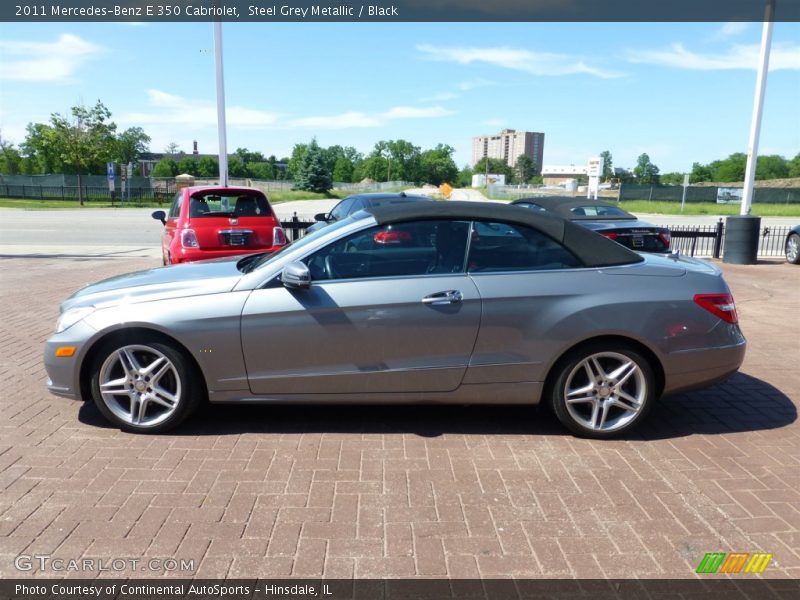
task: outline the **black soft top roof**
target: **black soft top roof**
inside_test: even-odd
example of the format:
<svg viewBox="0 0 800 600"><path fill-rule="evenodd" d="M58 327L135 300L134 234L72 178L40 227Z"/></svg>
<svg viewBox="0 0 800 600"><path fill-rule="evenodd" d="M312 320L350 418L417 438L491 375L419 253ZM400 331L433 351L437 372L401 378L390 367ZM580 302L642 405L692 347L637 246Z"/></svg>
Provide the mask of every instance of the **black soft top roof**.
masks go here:
<svg viewBox="0 0 800 600"><path fill-rule="evenodd" d="M613 218L620 219L637 219L637 217L625 211L616 205L605 201L565 196L543 196L541 197L532 197L515 200L512 204L523 203L527 202L536 204L549 211L567 218L574 219L596 220L609 217L598 216L594 215L586 216L577 215L571 212L573 208L585 206L603 206L613 208L623 214L613 216Z"/></svg>
<svg viewBox="0 0 800 600"><path fill-rule="evenodd" d="M502 203L451 201L441 202L413 202L380 206L364 209L373 216L379 225L415 220L457 219L515 223L528 226L538 230L561 243L578 257L586 266L599 267L640 262L644 259L633 251L590 230L570 222L560 217Z"/></svg>

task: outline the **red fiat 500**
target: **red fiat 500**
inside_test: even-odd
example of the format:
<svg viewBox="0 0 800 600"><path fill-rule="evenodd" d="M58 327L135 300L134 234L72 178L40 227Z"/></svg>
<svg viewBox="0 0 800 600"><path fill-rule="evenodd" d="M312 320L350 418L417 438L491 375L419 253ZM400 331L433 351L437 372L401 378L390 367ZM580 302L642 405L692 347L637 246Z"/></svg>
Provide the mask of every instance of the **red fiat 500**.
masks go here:
<svg viewBox="0 0 800 600"><path fill-rule="evenodd" d="M152 213L153 218L162 222L165 226L162 242L163 261L165 265L258 252L273 251L286 244L285 234L265 195L257 189L242 187L204 187L187 187L176 194L168 214L160 210Z"/></svg>

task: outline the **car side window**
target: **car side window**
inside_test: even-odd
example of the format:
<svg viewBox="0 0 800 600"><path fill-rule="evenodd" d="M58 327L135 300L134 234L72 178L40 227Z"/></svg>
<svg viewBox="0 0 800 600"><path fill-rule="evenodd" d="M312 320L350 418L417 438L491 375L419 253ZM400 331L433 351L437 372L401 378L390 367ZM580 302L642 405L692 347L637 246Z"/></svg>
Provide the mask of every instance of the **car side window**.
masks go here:
<svg viewBox="0 0 800 600"><path fill-rule="evenodd" d="M562 269L582 266L579 260L568 250L558 242L536 229L520 225L496 222L475 222L473 226L467 268L470 273Z"/></svg>
<svg viewBox="0 0 800 600"><path fill-rule="evenodd" d="M168 219L177 218L180 214L181 205L182 205L183 192L181 191L175 195L168 214Z"/></svg>
<svg viewBox="0 0 800 600"><path fill-rule="evenodd" d="M332 221L337 221L342 219L346 217L350 212L350 208L355 201L355 198L345 198L331 211L329 219Z"/></svg>
<svg viewBox="0 0 800 600"><path fill-rule="evenodd" d="M419 221L384 225L369 228L336 241L305 259L311 273L312 281L361 278L411 276L433 274L463 273L469 230L469 223L465 221L442 221Z"/></svg>

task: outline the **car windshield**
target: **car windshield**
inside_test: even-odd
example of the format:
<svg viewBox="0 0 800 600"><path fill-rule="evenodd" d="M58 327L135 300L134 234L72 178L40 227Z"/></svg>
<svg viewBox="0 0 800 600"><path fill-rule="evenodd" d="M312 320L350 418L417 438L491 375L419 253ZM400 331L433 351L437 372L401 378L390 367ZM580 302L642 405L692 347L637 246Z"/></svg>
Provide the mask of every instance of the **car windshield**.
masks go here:
<svg viewBox="0 0 800 600"><path fill-rule="evenodd" d="M372 216L364 211L358 211L357 213L334 223L328 226L310 233L284 246L275 252L258 254L244 257L237 264L237 268L244 273L249 273L268 264L282 256L286 253L302 247L311 243L320 235L326 235L348 225L354 221Z"/></svg>
<svg viewBox="0 0 800 600"><path fill-rule="evenodd" d="M262 194L232 193L221 194L212 192L195 194L190 198L189 214L190 218L207 217L269 217L273 216L266 198Z"/></svg>

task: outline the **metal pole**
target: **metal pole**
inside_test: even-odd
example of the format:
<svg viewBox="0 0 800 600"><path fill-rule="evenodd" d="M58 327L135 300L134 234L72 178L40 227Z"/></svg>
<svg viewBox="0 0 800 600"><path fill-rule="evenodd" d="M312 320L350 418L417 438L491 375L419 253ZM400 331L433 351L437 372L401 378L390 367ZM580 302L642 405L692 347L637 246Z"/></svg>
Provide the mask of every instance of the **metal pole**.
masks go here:
<svg viewBox="0 0 800 600"><path fill-rule="evenodd" d="M762 40L760 54L760 61L757 76L753 111L747 157L747 161L743 194L740 214L744 216L749 215L751 210L760 131L769 60L774 16L776 0L767 0L762 35Z"/></svg>
<svg viewBox="0 0 800 600"><path fill-rule="evenodd" d="M222 22L218 20L214 22L214 36L216 79L217 110L218 124L219 150L219 167L220 183L223 187L228 185L228 170L227 151L226 128L224 82L222 40Z"/></svg>

